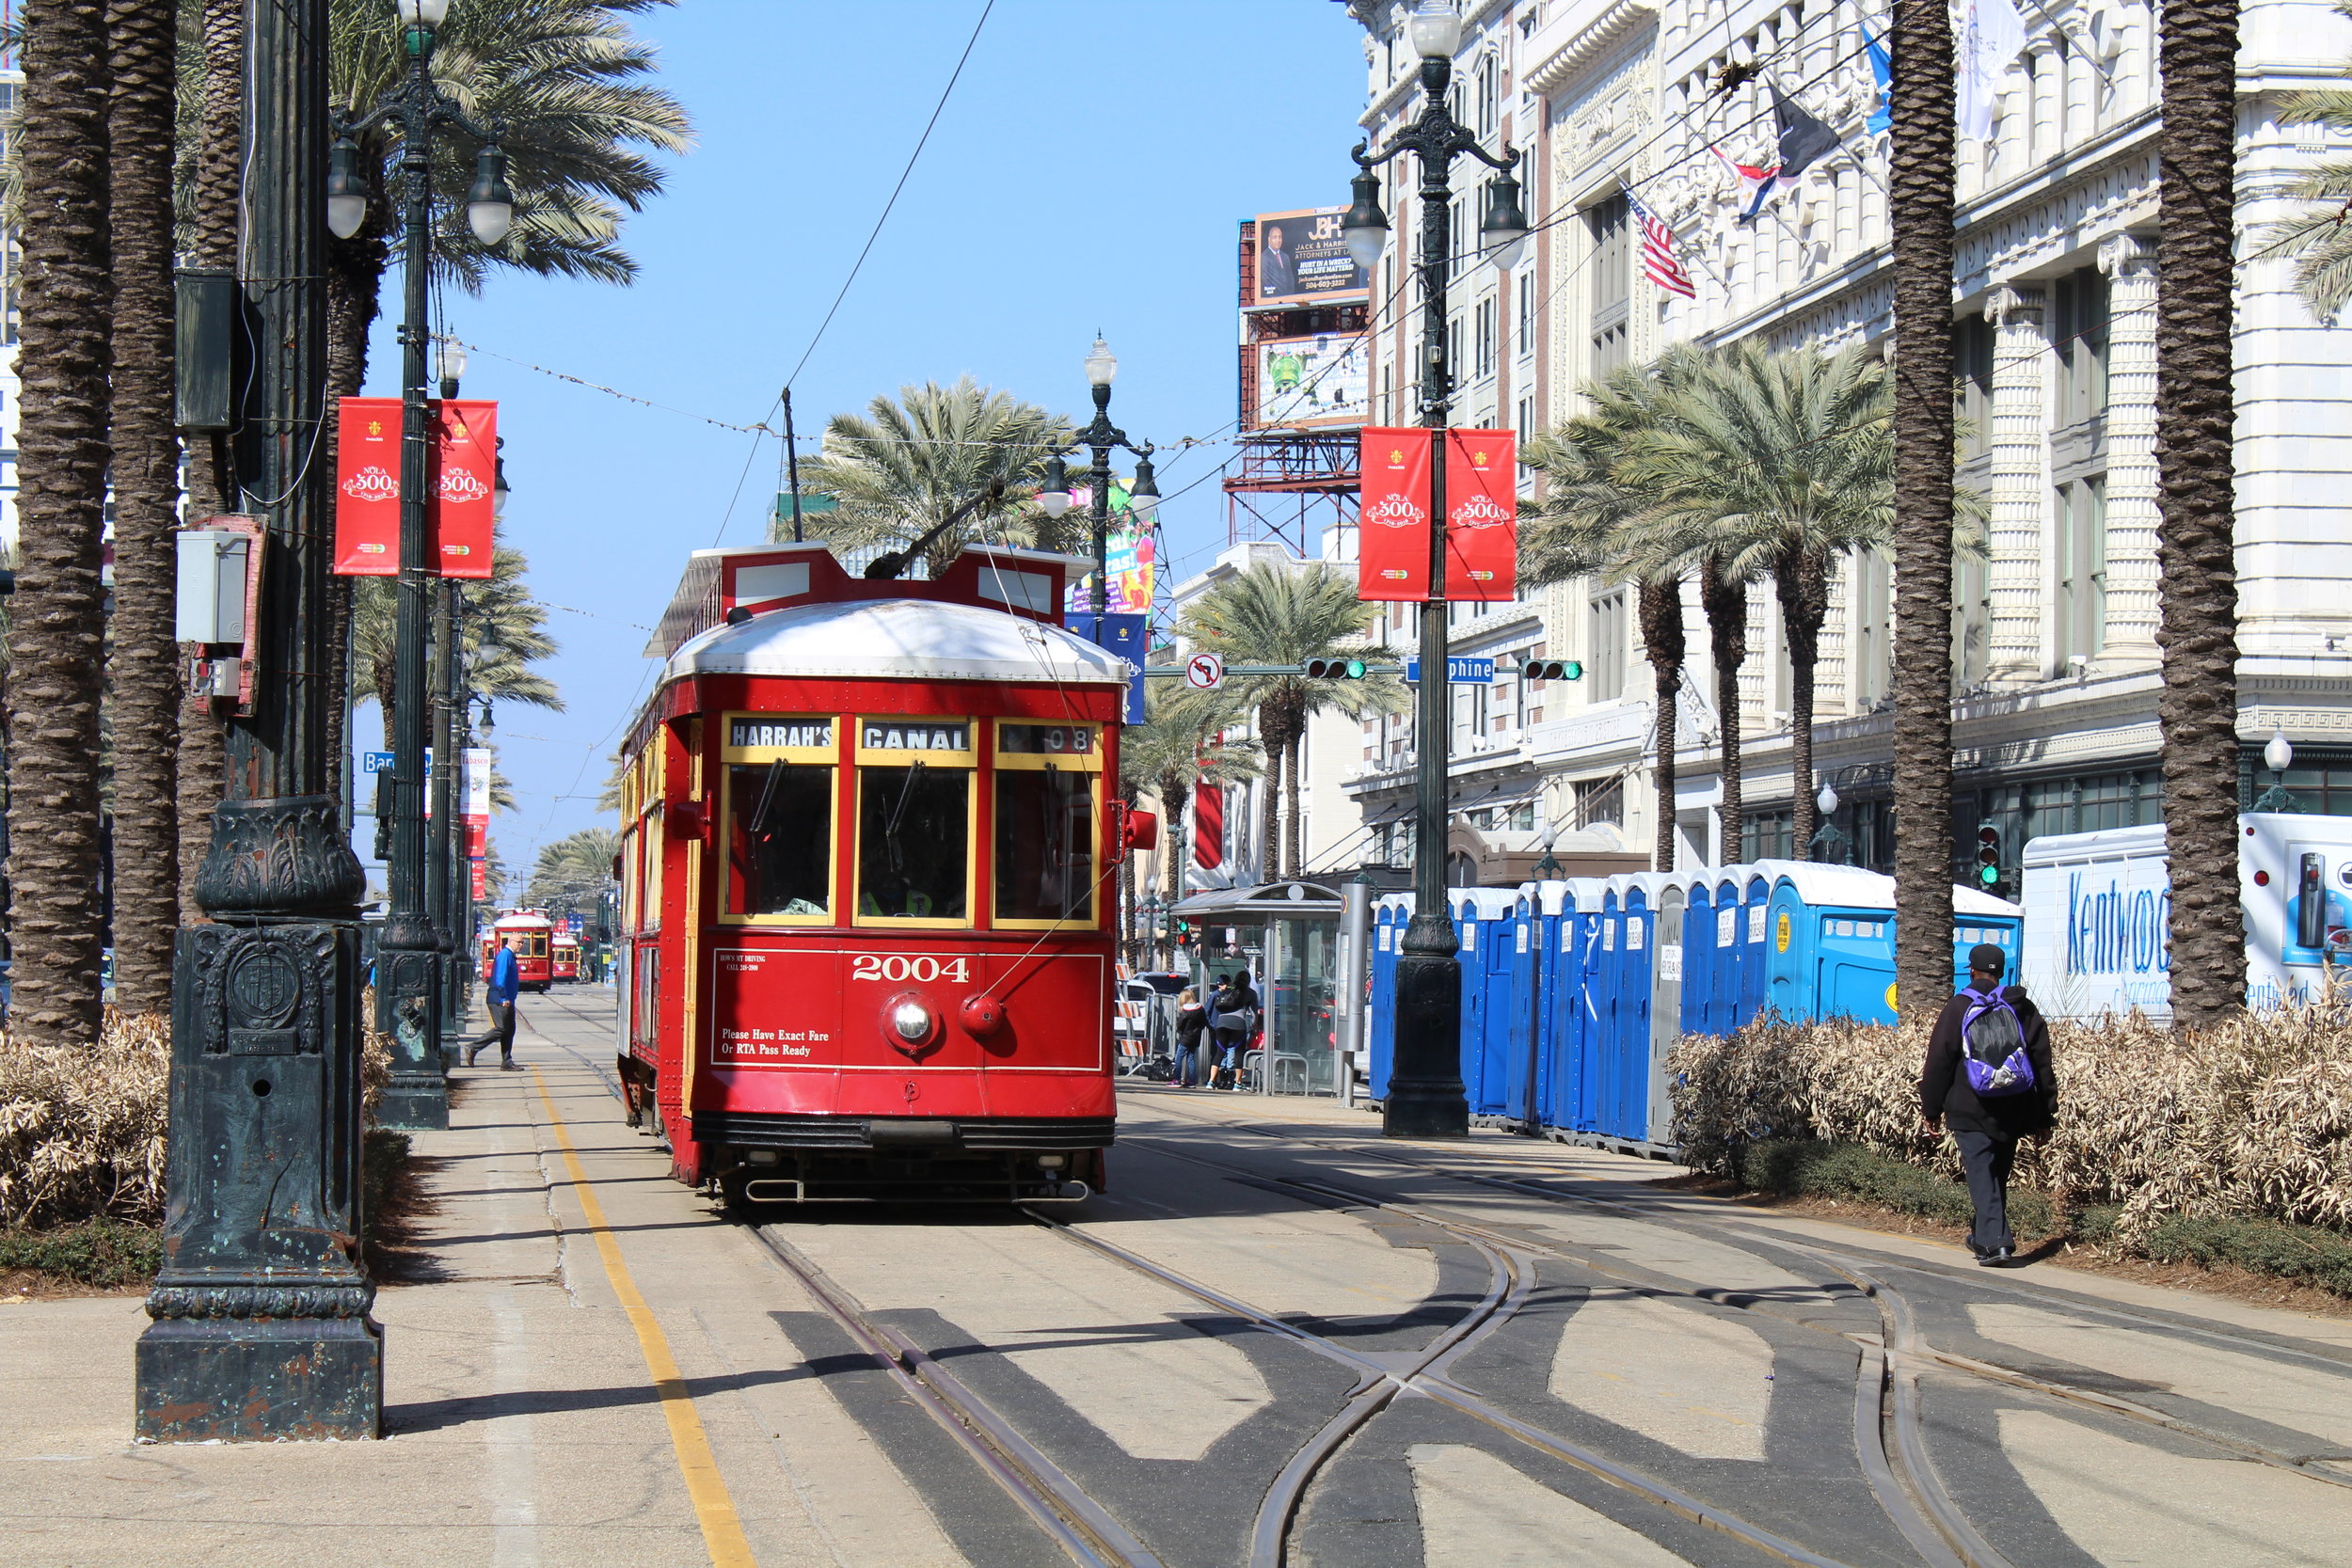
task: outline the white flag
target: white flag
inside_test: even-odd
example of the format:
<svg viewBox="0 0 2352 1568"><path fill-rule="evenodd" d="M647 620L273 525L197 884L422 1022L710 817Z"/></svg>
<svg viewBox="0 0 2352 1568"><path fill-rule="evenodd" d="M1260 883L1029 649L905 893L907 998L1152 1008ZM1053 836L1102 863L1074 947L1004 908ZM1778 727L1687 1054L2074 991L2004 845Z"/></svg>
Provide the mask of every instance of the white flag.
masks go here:
<svg viewBox="0 0 2352 1568"><path fill-rule="evenodd" d="M2023 52L2027 39L2023 20L2012 0L1968 0L1957 45L1957 134L1982 143L1990 138L1996 90L2010 63Z"/></svg>

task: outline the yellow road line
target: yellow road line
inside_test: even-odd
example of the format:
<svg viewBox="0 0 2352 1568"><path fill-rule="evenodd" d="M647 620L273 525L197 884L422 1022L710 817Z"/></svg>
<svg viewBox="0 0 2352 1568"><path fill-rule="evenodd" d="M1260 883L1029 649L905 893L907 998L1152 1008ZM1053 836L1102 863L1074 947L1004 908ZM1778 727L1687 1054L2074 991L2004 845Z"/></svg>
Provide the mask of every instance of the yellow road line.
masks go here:
<svg viewBox="0 0 2352 1568"><path fill-rule="evenodd" d="M639 1292L539 1069L532 1066L532 1079L550 1118L551 1127L609 1280L636 1334L664 1415L682 1475L714 1568L756 1568L756 1563L693 1402L662 1330Z"/></svg>

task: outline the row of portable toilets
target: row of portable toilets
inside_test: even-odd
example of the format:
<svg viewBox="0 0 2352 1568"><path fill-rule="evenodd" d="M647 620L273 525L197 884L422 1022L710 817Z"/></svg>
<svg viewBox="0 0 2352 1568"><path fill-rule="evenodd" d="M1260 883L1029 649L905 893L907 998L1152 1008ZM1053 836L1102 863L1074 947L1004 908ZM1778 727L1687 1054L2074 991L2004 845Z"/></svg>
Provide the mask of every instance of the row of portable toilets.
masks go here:
<svg viewBox="0 0 2352 1568"><path fill-rule="evenodd" d="M1666 1053L1682 1034L1726 1035L1767 1010L1790 1021L1842 1017L1889 1023L1895 1017L1894 879L1856 868L1770 860L1684 874L1645 873L1523 884L1518 890L1457 888L1450 895L1462 974L1461 1071L1474 1119L1538 1125L1556 1136L1658 1150L1672 1148ZM1396 966L1414 896L1386 895L1375 906L1368 1087L1374 1100L1385 1099L1393 1057ZM2006 947L2015 974L2022 922L2020 906L1955 885L1954 986L1965 985L1968 949L1982 942Z"/></svg>

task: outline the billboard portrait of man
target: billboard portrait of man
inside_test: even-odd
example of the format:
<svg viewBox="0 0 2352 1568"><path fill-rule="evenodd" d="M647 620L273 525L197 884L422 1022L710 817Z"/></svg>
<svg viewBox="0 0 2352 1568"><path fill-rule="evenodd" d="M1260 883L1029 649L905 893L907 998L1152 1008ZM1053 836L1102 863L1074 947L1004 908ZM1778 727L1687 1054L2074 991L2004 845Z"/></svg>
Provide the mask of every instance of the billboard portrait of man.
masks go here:
<svg viewBox="0 0 2352 1568"><path fill-rule="evenodd" d="M1288 244L1288 234L1280 222L1267 222L1262 228L1258 275L1261 297L1269 299L1291 296L1299 293L1295 258Z"/></svg>

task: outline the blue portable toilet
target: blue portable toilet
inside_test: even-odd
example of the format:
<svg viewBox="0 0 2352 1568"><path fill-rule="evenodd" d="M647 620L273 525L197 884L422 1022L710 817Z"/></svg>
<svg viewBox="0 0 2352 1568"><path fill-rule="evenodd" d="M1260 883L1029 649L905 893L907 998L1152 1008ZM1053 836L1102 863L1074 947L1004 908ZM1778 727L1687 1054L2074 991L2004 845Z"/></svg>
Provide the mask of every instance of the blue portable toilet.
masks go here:
<svg viewBox="0 0 2352 1568"><path fill-rule="evenodd" d="M1963 884L1954 884L1954 990L1965 988L1969 980L1969 951L1980 942L2001 946L2006 956L2005 983L2017 984L2023 957L2022 944L2023 907Z"/></svg>
<svg viewBox="0 0 2352 1568"><path fill-rule="evenodd" d="M1713 879L1702 876L1693 879L1686 889L1682 930L1680 1024L1686 1033L1717 1034L1713 1018L1714 934Z"/></svg>
<svg viewBox="0 0 2352 1568"><path fill-rule="evenodd" d="M1671 1141L1672 1102L1667 1060L1684 1033L1683 1004L1685 990L1685 908L1692 879L1684 874L1645 873L1634 876L1638 890L1645 895L1652 919L1647 1014L1649 1047L1643 1098L1645 1109L1644 1139L1652 1145L1664 1146Z"/></svg>
<svg viewBox="0 0 2352 1568"><path fill-rule="evenodd" d="M1572 879L1560 886L1561 913L1550 943L1547 1007L1552 1041L1549 1055L1553 1074L1547 1101L1546 1124L1567 1132L1591 1133L1598 1131L1599 1084L1597 1045L1600 1036L1600 978L1598 969L1606 882L1599 879Z"/></svg>
<svg viewBox="0 0 2352 1568"><path fill-rule="evenodd" d="M1647 1141L1652 1051L1652 1015L1655 912L1650 904L1652 874L1626 874L1611 878L1605 898L1602 966L1605 973L1603 1028L1598 1047L1603 1098L1600 1131L1606 1135L1629 1141Z"/></svg>
<svg viewBox="0 0 2352 1568"><path fill-rule="evenodd" d="M1573 899L1567 882L1552 880L1526 884L1522 891L1528 900L1531 953L1518 973L1531 991L1526 1004L1531 1017L1523 1113L1530 1130L1561 1127L1558 1109L1566 1039L1563 1024L1572 1026L1574 1012L1562 1006L1563 992L1568 989L1574 955Z"/></svg>
<svg viewBox="0 0 2352 1568"><path fill-rule="evenodd" d="M1768 1006L1788 1020L1808 1020L1839 1017L1872 1022L1895 1021L1893 879L1854 867L1784 862L1773 863L1773 886L1769 909Z"/></svg>
<svg viewBox="0 0 2352 1568"><path fill-rule="evenodd" d="M1507 1114L1510 1075L1508 1051L1512 1019L1512 960L1518 897L1515 889L1463 888L1451 890L1461 973L1461 1071L1471 1116L1498 1117Z"/></svg>
<svg viewBox="0 0 2352 1568"><path fill-rule="evenodd" d="M1368 1024L1369 1057L1367 1093L1375 1101L1386 1100L1393 1063L1396 967L1404 934L1412 915L1413 895L1407 893L1384 895L1375 902L1372 967L1372 993Z"/></svg>
<svg viewBox="0 0 2352 1568"><path fill-rule="evenodd" d="M1752 1021L1764 1007L1767 989L1766 941L1767 912L1772 887L1771 875L1758 864L1734 868L1740 891L1733 1007L1730 1025L1736 1030Z"/></svg>
<svg viewBox="0 0 2352 1568"><path fill-rule="evenodd" d="M1519 886L1510 929L1511 944L1507 966L1510 981L1503 1071L1504 1115L1523 1131L1534 1130L1538 1095L1541 989L1545 949L1539 884L1529 882Z"/></svg>

